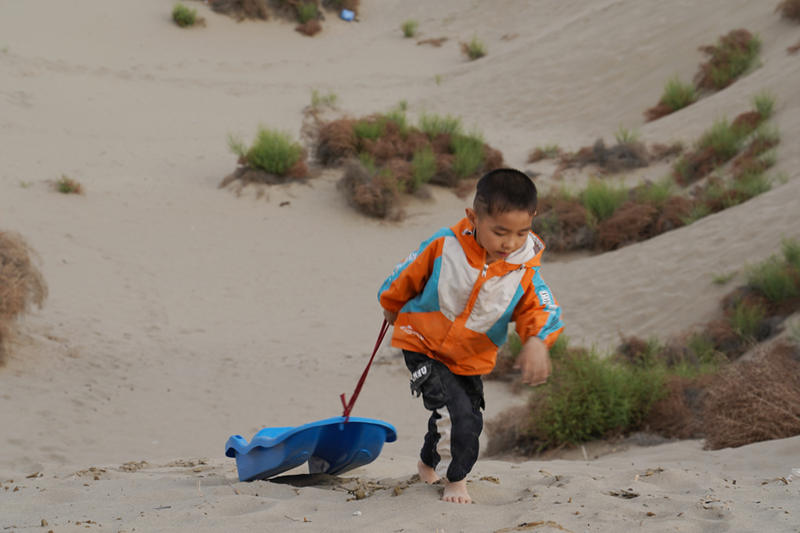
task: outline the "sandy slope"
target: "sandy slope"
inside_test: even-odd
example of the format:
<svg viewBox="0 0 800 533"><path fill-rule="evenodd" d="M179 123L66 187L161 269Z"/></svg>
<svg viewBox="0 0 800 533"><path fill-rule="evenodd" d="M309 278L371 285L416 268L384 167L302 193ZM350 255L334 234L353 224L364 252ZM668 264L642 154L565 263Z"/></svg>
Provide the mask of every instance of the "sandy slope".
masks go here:
<svg viewBox="0 0 800 533"><path fill-rule="evenodd" d="M783 22L762 2L522 1L436 1L367 0L358 25L329 19L316 39L303 38L282 22L237 24L198 5L209 27L181 32L168 21L172 3L158 0L49 2L43 18L41 3L6 0L0 8L0 227L21 232L39 253L51 293L44 309L27 317L13 355L0 374L0 483L0 527L26 530L46 519L55 531L83 530L87 519L114 530L324 530L486 531L549 519L572 531L615 531L619 522L653 531L797 531L798 482L773 481L788 474L800 451L798 438L715 453L702 452L698 442L677 443L584 462L480 462L471 480L478 505L458 511L436 501L434 488L413 484L397 498L382 490L366 501L346 503L347 492L236 482L232 462L221 458L223 443L232 432L249 436L262 426L295 424L338 414L338 393L351 391L381 325L374 291L391 267L432 230L458 219L465 203L446 191L435 191L433 202L411 204L401 225L367 220L348 209L334 188L338 173L330 170L307 185L272 187L263 198L220 191L215 185L236 163L225 145L228 132L250 138L259 122L297 134L312 88L337 92L343 109L356 115L384 110L405 98L413 115L425 110L459 115L505 153L509 164L523 168L528 149L551 141L573 149L612 133L620 124L639 128L645 141L692 140L718 116L733 116L747 107L753 94L767 88L778 97L776 123L782 134L778 165L789 181L757 199L656 239L597 257L546 264L544 275L561 301L572 340L611 346L620 334L665 335L709 318L721 293L710 277L774 253L783 236L800 236L797 212L800 121L800 60L784 50L797 40L798 28ZM742 24L762 35L762 67L730 88L656 123L641 125L641 111L656 102L666 78L677 72L688 80L700 58L695 48ZM390 486L406 480L413 465L424 415L407 393L405 372L392 350L384 349L357 406L357 415L387 419L401 435L374 464L352 475ZM450 37L439 50L402 39L398 25L407 18L418 18L423 37ZM490 56L474 63L463 61L456 44L475 35L487 42ZM82 198L52 194L47 183L64 174L79 180L89 192ZM498 384L490 384L487 417L518 400ZM624 501L606 493L631 487L641 497ZM134 473L118 470L122 463L145 460L149 464ZM106 469L99 479L73 474L92 466ZM207 465L167 466L203 456Z"/></svg>

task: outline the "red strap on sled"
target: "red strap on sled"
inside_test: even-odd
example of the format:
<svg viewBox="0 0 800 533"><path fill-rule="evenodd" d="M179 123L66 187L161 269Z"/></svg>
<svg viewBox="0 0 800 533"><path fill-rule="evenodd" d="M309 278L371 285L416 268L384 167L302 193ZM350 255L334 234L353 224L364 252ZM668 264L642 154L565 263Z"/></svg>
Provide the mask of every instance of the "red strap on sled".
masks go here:
<svg viewBox="0 0 800 533"><path fill-rule="evenodd" d="M372 363L375 356L383 340L385 335L389 328L388 322L384 319L379 335L368 363L360 378L352 395L348 403L343 392L340 397L344 409L342 417L345 417L345 423L349 421L350 414L353 408L355 402L360 392Z"/></svg>

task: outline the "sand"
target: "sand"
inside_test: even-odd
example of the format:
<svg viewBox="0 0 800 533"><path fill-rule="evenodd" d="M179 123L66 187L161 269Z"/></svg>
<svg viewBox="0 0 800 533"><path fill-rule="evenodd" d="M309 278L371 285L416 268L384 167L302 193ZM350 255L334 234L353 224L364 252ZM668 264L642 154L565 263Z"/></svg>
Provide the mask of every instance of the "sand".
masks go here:
<svg viewBox="0 0 800 533"><path fill-rule="evenodd" d="M216 186L236 165L225 141L229 133L251 139L260 123L298 135L312 89L337 93L341 112L359 115L383 111L406 99L412 118L425 111L458 115L504 152L508 164L524 169L528 150L551 142L573 150L624 127L637 128L646 142L692 141L717 118L746 110L754 93L769 89L777 99L775 123L782 136L776 171L784 176L769 193L691 225L615 252L575 259L549 259L542 272L561 303L571 342L610 348L622 334L665 337L711 318L726 288L712 284L713 275L737 271L778 251L782 237L800 237L796 214L800 188L800 61L785 50L797 40L798 27L782 20L763 2L545 1L462 2L454 0L364 0L359 23L345 23L330 15L316 38L302 37L285 21L237 23L194 2L208 26L181 31L168 19L173 3L153 0L36 3L6 0L0 8L0 227L21 233L38 253L51 292L44 308L25 316L0 379L0 528L12 531L250 531L622 531L800 531L800 480L788 477L800 464L800 437L709 453L698 440L643 447L630 443L570 459L511 462L482 458L468 479L475 505L457 506L437 501L441 488L412 481L426 414L408 392L406 370L388 343L381 350L353 414L390 421L399 433L375 463L311 486L237 482L234 462L222 455L229 434L250 436L262 427L299 424L340 414L339 393L351 394L382 322L375 291L389 270L434 229L457 221L467 204L447 190L434 190L432 201L413 201L403 223L369 220L350 209L335 188L341 171L328 169L307 183L247 189L241 196ZM666 80L676 73L689 80L701 58L696 48L741 25L761 35L762 66L724 91L653 123L643 124L642 111L656 103ZM500 383L487 384L487 418L525 400ZM422 38L449 37L440 49L402 38L400 23L417 18ZM465 60L457 46L476 35L485 41L490 55L473 63ZM50 186L65 174L85 187L83 196L56 195ZM360 482L370 497L351 501Z"/></svg>

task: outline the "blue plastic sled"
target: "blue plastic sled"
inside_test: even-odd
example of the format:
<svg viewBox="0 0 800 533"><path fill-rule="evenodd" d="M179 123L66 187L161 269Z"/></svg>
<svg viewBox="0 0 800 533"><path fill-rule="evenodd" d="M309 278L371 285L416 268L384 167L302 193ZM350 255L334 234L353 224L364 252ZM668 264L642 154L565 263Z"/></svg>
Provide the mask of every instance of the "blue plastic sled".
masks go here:
<svg viewBox="0 0 800 533"><path fill-rule="evenodd" d="M384 442L394 442L397 437L395 428L390 424L380 420L352 417L344 424L345 417L335 417L295 427L274 427L261 429L249 443L239 435L230 436L226 444L226 456L236 459L239 481L248 481L268 478L309 462L309 473L339 474L374 461L381 452Z"/></svg>

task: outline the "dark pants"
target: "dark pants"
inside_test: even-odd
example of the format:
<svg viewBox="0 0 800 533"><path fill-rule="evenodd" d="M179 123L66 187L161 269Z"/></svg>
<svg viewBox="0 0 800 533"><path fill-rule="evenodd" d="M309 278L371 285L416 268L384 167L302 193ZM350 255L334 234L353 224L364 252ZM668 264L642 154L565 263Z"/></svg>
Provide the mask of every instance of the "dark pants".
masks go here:
<svg viewBox="0 0 800 533"><path fill-rule="evenodd" d="M425 408L432 412L428 422L428 428L420 454L421 461L428 466L435 469L441 460L442 446L448 435L450 441L449 452L451 460L446 473L447 479L452 482L459 481L465 478L477 460L479 452L479 438L483 425L481 409L485 407L483 396L483 384L480 376L466 376L454 374L442 363L432 359L424 354L403 350L406 364L412 375L411 385L412 391L422 395ZM448 414L451 424L449 436L442 426Z"/></svg>

